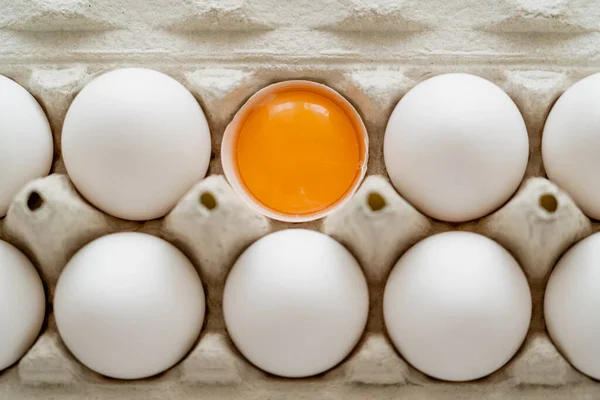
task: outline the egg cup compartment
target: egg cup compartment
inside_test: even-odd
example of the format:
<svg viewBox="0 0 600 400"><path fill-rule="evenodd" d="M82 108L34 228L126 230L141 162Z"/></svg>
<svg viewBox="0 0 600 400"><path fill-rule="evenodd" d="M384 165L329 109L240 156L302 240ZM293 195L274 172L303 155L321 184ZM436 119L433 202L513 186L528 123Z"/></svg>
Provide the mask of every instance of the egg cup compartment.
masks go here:
<svg viewBox="0 0 600 400"><path fill-rule="evenodd" d="M577 372L556 349L546 333L542 313L543 292L550 270L564 251L600 226L583 215L567 194L545 179L540 150L542 126L553 103L567 87L596 70L586 67L569 68L558 65L540 65L534 54L530 65L503 59L502 63L446 63L379 61L374 63L348 62L333 54L335 49L304 62L279 58L268 64L259 58L233 62L197 62L187 52L188 62L158 58L156 62L143 58L123 64L111 61L73 63L72 54L67 62L28 62L33 56L20 55L19 62L0 62L0 73L14 79L34 95L46 111L54 133L55 159L52 175L29 183L15 198L5 219L1 220L1 237L23 250L38 267L50 299L59 274L70 257L85 244L98 237L117 231L138 231L164 237L187 254L198 269L206 289L207 315L199 341L183 361L159 376L138 381L122 381L105 378L89 370L73 358L60 339L51 312L37 342L18 363L0 374L0 397L29 399L64 398L192 398L221 399L308 398L385 399L394 397L443 399L466 398L571 398L600 396L600 384ZM165 72L186 86L202 105L211 127L213 154L208 177L191 189L165 218L141 223L124 221L105 215L82 199L68 179L60 152L61 127L68 107L79 90L96 75L123 66L142 66ZM484 379L465 383L447 383L428 378L402 360L385 333L382 312L383 289L389 272L401 254L418 241L433 234L453 230L475 231L494 239L513 254L528 276L533 300L533 319L525 344L507 365ZM349 248L362 266L369 284L371 307L366 332L350 356L337 367L317 377L291 380L269 376L248 363L233 346L226 332L221 307L225 276L237 256L255 240L273 231L291 227L321 230ZM428 77L447 72L467 72L489 79L507 92L522 112L529 132L530 154L526 176L518 192L499 210L479 220L461 224L442 223L423 216L389 185L383 160L383 134L394 104L411 88ZM286 79L307 79L326 84L345 96L361 113L370 136L369 174L355 195L343 208L323 220L293 225L269 220L248 208L235 194L221 175L220 145L224 129L244 101L263 86ZM242 5L225 9L215 3L213 12L194 11L187 22L169 28L188 36L204 20L217 27L254 26L253 38L273 23L248 14ZM571 29L558 19L540 23L535 15L497 23L489 29L502 31ZM25 18L11 28L21 32L40 27L62 37L66 32L56 32L51 17L34 23ZM113 29L82 7L71 20L100 29ZM400 11L390 11L393 25L368 21L370 11L365 7L362 26L372 29L399 29L396 24ZM352 24L341 19L326 28L360 41L345 30ZM399 26L419 30L428 25L405 20ZM223 37L213 33L207 54ZM37 56L51 58L47 50Z"/></svg>

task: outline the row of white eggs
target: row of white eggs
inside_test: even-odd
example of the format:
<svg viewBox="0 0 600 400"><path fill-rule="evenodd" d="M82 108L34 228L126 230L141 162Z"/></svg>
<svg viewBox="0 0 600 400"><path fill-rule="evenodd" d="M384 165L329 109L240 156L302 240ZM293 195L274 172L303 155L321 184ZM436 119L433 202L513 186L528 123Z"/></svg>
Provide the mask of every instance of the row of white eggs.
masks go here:
<svg viewBox="0 0 600 400"><path fill-rule="evenodd" d="M208 124L201 108L191 93L175 80L159 72L137 68L126 68L107 73L91 81L73 101L65 119L62 135L62 153L69 176L83 196L104 212L124 219L147 220L164 216L189 189L206 174L211 154L211 140ZM501 89L485 79L466 74L446 74L429 79L417 85L400 100L388 122L384 143L385 162L391 181L401 194L426 215L445 221L458 222L479 218L499 208L516 190L524 175L529 153L527 130L517 107ZM544 129L542 150L545 167L549 178L568 191L587 215L593 218L600 218L600 187L595 184L595 175L600 169L600 137L596 133L600 120L600 73L576 83L561 96L548 118ZM31 95L11 80L0 76L0 182L0 215L5 215L12 197L26 181L47 174L52 162L52 135L44 113Z"/></svg>
<svg viewBox="0 0 600 400"><path fill-rule="evenodd" d="M198 340L205 316L205 295L198 273L185 255L168 242L150 235L138 233L118 233L99 238L78 251L67 264L58 281L53 302L57 328L68 349L83 364L102 375L123 379L138 379L161 373L180 361ZM465 381L487 376L506 364L516 353L527 334L532 311L530 289L520 266L504 248L484 236L463 231L437 234L417 243L399 259L388 278L383 299L384 322L391 341L407 362L426 374L442 380ZM227 331L236 346L249 361L266 372L285 377L305 377L325 372L344 360L360 340L369 315L369 291L362 269L348 250L328 236L311 230L292 229L275 232L255 242L237 259L228 276L223 295L223 310ZM559 261L551 277L545 296L545 317L551 337L572 365L593 378L600 379L600 318L596 310L600 300L598 264L600 260L600 234L595 234L576 245ZM42 283L30 261L10 244L0 241L0 362L0 370L16 362L34 342L44 319L45 300Z"/></svg>

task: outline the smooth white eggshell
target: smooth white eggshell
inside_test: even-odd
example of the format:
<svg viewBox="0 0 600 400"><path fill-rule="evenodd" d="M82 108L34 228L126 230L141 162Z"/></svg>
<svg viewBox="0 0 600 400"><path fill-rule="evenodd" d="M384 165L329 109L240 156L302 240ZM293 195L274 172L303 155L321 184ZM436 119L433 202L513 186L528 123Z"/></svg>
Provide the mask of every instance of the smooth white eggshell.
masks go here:
<svg viewBox="0 0 600 400"><path fill-rule="evenodd" d="M28 181L47 175L51 168L53 156L53 137L49 123L42 109L33 96L17 83L5 77L0 75L0 217L5 216L10 203L15 195Z"/></svg>
<svg viewBox="0 0 600 400"><path fill-rule="evenodd" d="M546 288L544 304L544 315L548 332L554 343L575 368L595 379L600 379L600 237L600 233L596 233L576 244L559 260L550 277Z"/></svg>
<svg viewBox="0 0 600 400"><path fill-rule="evenodd" d="M42 282L35 268L28 258L13 246L0 240L0 370L5 369L20 359L33 344L38 336L44 320L46 299Z"/></svg>
<svg viewBox="0 0 600 400"><path fill-rule="evenodd" d="M183 358L191 348L200 334L205 312L205 301L203 287L195 268L182 252L166 241L150 235L138 233L118 233L99 238L82 248L68 263L58 280L54 300L54 311L59 332L66 345L76 358L90 369L110 377L125 379L134 379L148 377L165 371Z"/></svg>
<svg viewBox="0 0 600 400"><path fill-rule="evenodd" d="M262 238L249 247L237 260L227 279L223 301L224 316L228 332L236 346L247 359L258 367L272 374L287 377L302 377L314 375L332 368L346 357L357 343L365 327L369 306L367 283L359 264L343 246L330 237L314 231L295 229L279 231Z"/></svg>
<svg viewBox="0 0 600 400"><path fill-rule="evenodd" d="M495 242L478 234L463 232L448 232L432 236L418 243L402 256L393 269L386 285L384 296L384 316L386 328L396 348L409 363L426 374L439 379L451 381L465 381L481 378L499 369L516 353L525 338L530 322L532 310L530 290L524 274L517 262L507 251Z"/></svg>
<svg viewBox="0 0 600 400"><path fill-rule="evenodd" d="M112 71L102 75L85 86L72 103L65 118L62 135L62 150L66 168L70 177L77 188L91 203L107 213L127 220L147 220L164 216L190 188L206 175L211 153L211 141L209 129L204 113L193 95L182 85L171 77L156 71L139 68L126 68Z"/></svg>
<svg viewBox="0 0 600 400"><path fill-rule="evenodd" d="M600 113L600 74L594 74L574 84L558 99L547 118L542 137L542 153L544 166L549 179L568 191L582 211L590 217L600 220L600 187L598 183L598 177L600 173Z"/></svg>
<svg viewBox="0 0 600 400"><path fill-rule="evenodd" d="M403 196L425 214L444 221L459 222L475 219L490 213L506 202L519 186L525 172L529 154L527 129L519 110L507 94L494 84L477 76L461 73L454 73L436 76L417 85L400 100L389 119L384 138L384 155L386 167L392 183Z"/></svg>

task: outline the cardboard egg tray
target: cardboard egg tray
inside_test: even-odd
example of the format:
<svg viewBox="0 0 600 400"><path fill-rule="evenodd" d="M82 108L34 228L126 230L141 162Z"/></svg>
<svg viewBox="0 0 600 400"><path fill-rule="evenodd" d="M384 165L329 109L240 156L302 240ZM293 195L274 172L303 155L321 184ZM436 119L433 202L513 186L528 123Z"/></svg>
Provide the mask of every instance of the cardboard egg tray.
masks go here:
<svg viewBox="0 0 600 400"><path fill-rule="evenodd" d="M139 231L163 237L181 248L197 266L207 292L207 315L199 341L183 361L159 376L134 382L104 378L78 363L60 341L49 305L47 320L38 341L16 365L0 373L0 399L349 399L547 399L600 398L600 384L577 372L558 352L545 331L542 309L544 287L552 267L565 250L600 226L583 215L567 194L545 178L540 151L542 125L555 100L571 84L600 69L600 1L594 0L326 0L322 1L220 0L0 0L0 73L17 81L36 97L50 120L55 140L55 159L51 176L28 183L16 197L6 217L0 221L2 238L22 249L36 265L44 281L49 301L61 269L77 250L95 238L117 231ZM93 208L78 194L67 177L60 151L62 121L72 99L87 82L105 71L124 66L141 66L165 72L186 86L202 105L211 126L213 156L207 178L197 184L164 219L141 223L118 220ZM531 327L524 345L507 365L486 378L470 383L447 383L428 378L407 364L397 353L386 336L382 314L382 294L387 276L399 256L414 243L432 234L452 230L475 231L496 240L514 255L525 271L531 287L534 307ZM233 346L224 327L221 303L225 278L234 260L248 245L269 232L292 227L319 230L337 239L357 257L369 282L371 308L367 329L354 351L341 364L320 376L304 379L285 379L267 375L247 362ZM437 74L460 71L479 75L501 86L517 104L526 122L530 141L530 157L526 175L520 189L501 209L477 221L461 224L442 223L423 216L401 197L388 182L383 160L383 137L387 120L399 99L419 82ZM302 224L273 222L249 209L234 193L222 175L220 145L225 126L248 97L267 84L288 79L309 79L329 85L353 103L363 118L371 138L367 178L351 201L326 219Z"/></svg>

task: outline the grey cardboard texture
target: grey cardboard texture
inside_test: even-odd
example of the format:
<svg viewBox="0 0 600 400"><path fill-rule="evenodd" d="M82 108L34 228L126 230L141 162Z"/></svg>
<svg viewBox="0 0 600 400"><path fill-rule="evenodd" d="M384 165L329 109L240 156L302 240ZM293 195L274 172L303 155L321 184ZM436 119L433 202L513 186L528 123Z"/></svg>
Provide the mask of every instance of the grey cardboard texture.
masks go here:
<svg viewBox="0 0 600 400"><path fill-rule="evenodd" d="M37 342L17 364L0 373L0 399L345 399L547 399L600 398L600 384L578 373L561 355L546 334L542 312L544 286L555 262L570 246L598 229L599 224L585 217L566 193L545 178L540 149L543 124L554 102L567 87L600 69L600 1L596 0L295 0L0 0L0 73L18 82L34 95L45 110L54 132L55 158L51 176L28 183L15 198L5 219L0 220L1 237L23 250L39 268L50 301L57 278L68 259L86 243L105 234L121 231L139 231L163 237L182 249L197 267L207 291L207 316L199 341L183 361L157 377L130 382L103 378L76 361L60 340L51 312ZM103 72L126 66L147 67L166 73L185 85L199 101L210 124L214 156L207 178L197 184L165 218L143 223L128 222L103 214L81 198L69 180L60 153L62 123L71 101L86 83ZM470 383L445 383L428 378L402 360L387 338L382 317L382 293L388 273L401 254L422 238L451 229L478 232L499 242L517 258L529 279L534 304L531 328L523 347L507 365L486 378ZM353 353L337 367L317 377L293 380L270 376L253 367L236 351L226 333L221 307L224 282L231 264L248 245L270 232L290 227L319 230L338 240L357 257L369 282L371 309L366 332ZM422 215L398 194L388 181L383 160L383 134L393 107L408 90L426 78L451 71L476 74L498 84L514 100L526 121L531 145L527 173L519 190L501 209L479 220L462 224L439 223ZM248 97L267 84L288 79L309 79L329 85L353 103L365 121L371 141L367 177L350 203L323 220L295 225L271 221L251 210L237 197L222 175L220 145L225 126ZM200 202L202 193L211 193L218 206L212 209ZM34 191L42 200L40 207L32 210L27 201ZM541 196L553 196L557 209L545 209Z"/></svg>

